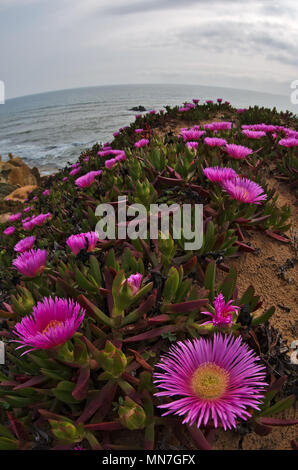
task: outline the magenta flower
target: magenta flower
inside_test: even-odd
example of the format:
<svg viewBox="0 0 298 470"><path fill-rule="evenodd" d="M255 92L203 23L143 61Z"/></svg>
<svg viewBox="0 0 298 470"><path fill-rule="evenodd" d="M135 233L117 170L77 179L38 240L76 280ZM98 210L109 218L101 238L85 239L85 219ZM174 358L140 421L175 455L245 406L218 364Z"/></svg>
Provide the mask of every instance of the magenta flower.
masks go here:
<svg viewBox="0 0 298 470"><path fill-rule="evenodd" d="M32 208L31 207L27 207L22 211L25 213L31 212L29 211L32 210Z"/></svg>
<svg viewBox="0 0 298 470"><path fill-rule="evenodd" d="M68 181L68 177L65 177L61 180L64 182Z"/></svg>
<svg viewBox="0 0 298 470"><path fill-rule="evenodd" d="M224 297L221 292L215 299L213 305L214 305L215 313L208 312L208 311L200 313L212 316L212 320L202 324L212 324L217 327L231 326L233 323L233 314L238 315L238 310L241 308L233 304L232 300L226 303Z"/></svg>
<svg viewBox="0 0 298 470"><path fill-rule="evenodd" d="M81 166L77 167L70 171L69 175L71 176L75 176L76 175L81 171L81 167L79 167Z"/></svg>
<svg viewBox="0 0 298 470"><path fill-rule="evenodd" d="M226 146L226 150L229 156L236 159L242 159L246 158L249 154L253 153L253 150L241 145L231 144L227 144Z"/></svg>
<svg viewBox="0 0 298 470"><path fill-rule="evenodd" d="M206 100L206 104L213 104L213 100Z"/></svg>
<svg viewBox="0 0 298 470"><path fill-rule="evenodd" d="M114 158L110 159L105 161L105 167L109 169L112 169L115 165L116 163L117 165L117 160Z"/></svg>
<svg viewBox="0 0 298 470"><path fill-rule="evenodd" d="M4 235L8 236L12 235L15 231L15 227L11 226L10 226L6 228L3 232Z"/></svg>
<svg viewBox="0 0 298 470"><path fill-rule="evenodd" d="M238 108L237 111L238 114L242 114L244 112L248 110L245 108Z"/></svg>
<svg viewBox="0 0 298 470"><path fill-rule="evenodd" d="M13 262L14 267L22 274L27 277L34 277L43 271L46 263L48 254L46 250L34 249L20 254Z"/></svg>
<svg viewBox="0 0 298 470"><path fill-rule="evenodd" d="M267 199L267 195L263 193L263 188L256 183L246 178L237 177L235 178L226 180L223 184L224 190L234 199L244 203L249 203L260 204Z"/></svg>
<svg viewBox="0 0 298 470"><path fill-rule="evenodd" d="M66 243L73 253L76 255L83 249L85 249L86 245L86 240L84 235L82 234L79 234L75 235L71 235L66 241Z"/></svg>
<svg viewBox="0 0 298 470"><path fill-rule="evenodd" d="M118 132L113 133L113 135L115 138L119 136L120 135L120 131L116 131Z"/></svg>
<svg viewBox="0 0 298 470"><path fill-rule="evenodd" d="M215 334L212 339L199 339L184 341L180 341L170 349L157 366L162 372L154 374L154 382L161 391L154 395L161 397L172 398L171 402L160 405L159 408L167 409L163 415L173 414L185 417L182 422L191 425L196 424L198 428L202 425L206 426L210 419L216 429L221 422L225 430L236 426L238 417L244 420L251 416L251 409L259 410L259 406L263 399L265 388L265 367L259 364L259 358L246 344L241 342L241 337L236 338L232 335Z"/></svg>
<svg viewBox="0 0 298 470"><path fill-rule="evenodd" d="M88 233L83 233L75 235L71 235L66 241L66 243L73 253L76 255L83 249L87 249L88 253L94 250L99 239L99 238L96 232L86 232Z"/></svg>
<svg viewBox="0 0 298 470"><path fill-rule="evenodd" d="M234 178L238 176L236 172L231 168L225 167L220 167L217 166L213 167L208 167L203 170L204 175L211 181L217 183L221 184L227 180Z"/></svg>
<svg viewBox="0 0 298 470"><path fill-rule="evenodd" d="M144 129L140 128L136 129L135 128L135 133L140 134L138 133L143 133L144 131Z"/></svg>
<svg viewBox="0 0 298 470"><path fill-rule="evenodd" d="M253 139L259 139L265 136L266 136L266 132L262 131L261 131L243 130L242 133L247 137Z"/></svg>
<svg viewBox="0 0 298 470"><path fill-rule="evenodd" d="M226 145L227 143L225 139L213 137L206 137L203 142L209 146L213 147Z"/></svg>
<svg viewBox="0 0 298 470"><path fill-rule="evenodd" d="M31 224L32 222L33 226L37 225L39 226L43 225L45 221L51 219L52 216L51 213L46 213L48 214L38 214L40 215L33 217L31 220Z"/></svg>
<svg viewBox="0 0 298 470"><path fill-rule="evenodd" d="M207 124L204 125L204 129L207 129L212 131L227 130L231 130L232 128L232 122L229 122L221 121L219 122L215 122Z"/></svg>
<svg viewBox="0 0 298 470"><path fill-rule="evenodd" d="M9 217L9 221L12 222L18 221L22 216L22 213L15 213L17 214L13 214Z"/></svg>
<svg viewBox="0 0 298 470"><path fill-rule="evenodd" d="M14 250L21 253L31 250L35 242L36 238L35 236L30 236L21 240L15 245Z"/></svg>
<svg viewBox="0 0 298 470"><path fill-rule="evenodd" d="M31 351L39 349L50 349L63 344L72 337L80 326L85 316L85 310L77 303L72 300L60 298L45 298L33 308L32 315L25 316L21 321L15 325L14 332L19 338L16 342L21 344L17 349L25 347L31 348L22 354L23 355Z"/></svg>
<svg viewBox="0 0 298 470"><path fill-rule="evenodd" d="M186 146L190 149L197 150L198 146L198 142L192 141L190 141L186 143Z"/></svg>
<svg viewBox="0 0 298 470"><path fill-rule="evenodd" d="M200 100L198 99L194 99L192 100L194 104L198 104Z"/></svg>
<svg viewBox="0 0 298 470"><path fill-rule="evenodd" d="M100 170L96 171L92 171L80 177L75 180L75 184L81 188L89 187L94 181L96 176L98 176L103 172Z"/></svg>
<svg viewBox="0 0 298 470"><path fill-rule="evenodd" d="M222 103L223 99L222 101L222 98L218 98L217 101L218 103Z"/></svg>
<svg viewBox="0 0 298 470"><path fill-rule="evenodd" d="M41 193L45 196L49 196L50 195L50 191L51 190L47 189Z"/></svg>
<svg viewBox="0 0 298 470"><path fill-rule="evenodd" d="M156 111L155 110L151 110L150 109L149 114L152 115L156 114Z"/></svg>
<svg viewBox="0 0 298 470"><path fill-rule="evenodd" d="M199 138L207 132L196 128L193 128L189 130L185 129L181 129L181 135L183 138L185 142L190 141L195 141L201 139Z"/></svg>
<svg viewBox="0 0 298 470"><path fill-rule="evenodd" d="M132 294L135 295L138 291L140 287L143 275L139 273L137 273L132 275L127 279L127 281L130 286L132 290Z"/></svg>
<svg viewBox="0 0 298 470"><path fill-rule="evenodd" d="M298 139L291 137L290 138L282 139L279 141L279 145L290 148L293 147L297 147L298 145Z"/></svg>
<svg viewBox="0 0 298 470"><path fill-rule="evenodd" d="M140 148L145 146L149 144L149 140L147 139L142 139L138 141L133 145L137 148Z"/></svg>

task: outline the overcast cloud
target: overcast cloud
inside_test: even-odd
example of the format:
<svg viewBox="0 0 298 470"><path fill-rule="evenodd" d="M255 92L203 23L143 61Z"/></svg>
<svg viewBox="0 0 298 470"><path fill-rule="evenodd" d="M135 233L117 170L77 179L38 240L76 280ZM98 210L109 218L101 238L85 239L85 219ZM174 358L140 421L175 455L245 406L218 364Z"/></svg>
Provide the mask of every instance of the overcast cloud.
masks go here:
<svg viewBox="0 0 298 470"><path fill-rule="evenodd" d="M296 0L259 1L251 0L34 0L0 0L0 80L5 81L7 97L11 97L59 89L110 84L139 83L180 83L232 87L288 95L291 81L298 79L298 5Z"/></svg>

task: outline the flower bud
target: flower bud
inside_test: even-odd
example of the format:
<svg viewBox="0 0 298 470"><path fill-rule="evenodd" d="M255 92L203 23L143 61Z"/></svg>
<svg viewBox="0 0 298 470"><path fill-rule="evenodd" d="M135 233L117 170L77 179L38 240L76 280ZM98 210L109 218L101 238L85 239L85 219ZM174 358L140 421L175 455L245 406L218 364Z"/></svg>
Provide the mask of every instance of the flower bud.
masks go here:
<svg viewBox="0 0 298 470"><path fill-rule="evenodd" d="M121 424L130 430L143 429L145 425L146 415L142 407L128 397L126 397L124 405L120 406L118 411L120 419Z"/></svg>

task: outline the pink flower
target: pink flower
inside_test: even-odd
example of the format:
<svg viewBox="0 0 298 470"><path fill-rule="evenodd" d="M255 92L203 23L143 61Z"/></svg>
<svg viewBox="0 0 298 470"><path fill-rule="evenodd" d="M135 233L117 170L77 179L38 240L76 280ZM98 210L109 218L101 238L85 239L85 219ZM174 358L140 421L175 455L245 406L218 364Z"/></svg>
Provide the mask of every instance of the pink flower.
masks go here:
<svg viewBox="0 0 298 470"><path fill-rule="evenodd" d="M14 250L22 253L31 250L35 242L36 238L35 236L30 236L21 240L15 245Z"/></svg>
<svg viewBox="0 0 298 470"><path fill-rule="evenodd" d="M253 153L253 150L243 146L234 144L227 144L226 146L226 150L229 156L236 159L242 159L246 158L249 154Z"/></svg>
<svg viewBox="0 0 298 470"><path fill-rule="evenodd" d="M96 232L86 232L88 233L83 233L75 235L71 235L66 241L66 243L73 253L76 255L83 249L87 249L88 253L94 250L99 239L99 238Z"/></svg>
<svg viewBox="0 0 298 470"><path fill-rule="evenodd" d="M27 277L34 277L43 271L45 266L48 254L46 250L34 249L20 254L13 262L14 267L22 274Z"/></svg>
<svg viewBox="0 0 298 470"><path fill-rule="evenodd" d="M84 160L87 164L88 163L90 159L88 155L87 157L84 158Z"/></svg>
<svg viewBox="0 0 298 470"><path fill-rule="evenodd" d="M42 194L45 196L46 196L50 195L50 191L51 190L47 189L45 191L44 190Z"/></svg>
<svg viewBox="0 0 298 470"><path fill-rule="evenodd" d="M138 141L133 145L137 148L140 148L145 146L149 144L149 140L147 139L142 139Z"/></svg>
<svg viewBox="0 0 298 470"><path fill-rule="evenodd" d="M119 136L120 135L120 131L116 131L118 132L113 133L113 135L115 138Z"/></svg>
<svg viewBox="0 0 298 470"><path fill-rule="evenodd" d="M14 332L19 338L16 342L21 344L17 349L25 347L31 348L22 354L23 355L33 350L44 349L50 349L63 344L72 337L80 326L85 316L85 310L77 303L72 300L60 298L45 298L33 308L32 315L25 316L21 321L15 325Z"/></svg>
<svg viewBox="0 0 298 470"><path fill-rule="evenodd" d="M194 104L198 104L200 100L198 99L194 99L192 100Z"/></svg>
<svg viewBox="0 0 298 470"><path fill-rule="evenodd" d="M132 275L127 279L127 281L130 286L132 290L132 294L135 295L138 291L140 287L143 275L139 273L137 273Z"/></svg>
<svg viewBox="0 0 298 470"><path fill-rule="evenodd" d="M198 146L198 142L197 142L189 141L191 142L187 142L186 145L189 149L197 150Z"/></svg>
<svg viewBox="0 0 298 470"><path fill-rule="evenodd" d="M204 125L204 129L208 129L212 131L227 130L231 130L232 128L232 122L227 122L222 121L218 122L215 122L207 124Z"/></svg>
<svg viewBox="0 0 298 470"><path fill-rule="evenodd" d="M200 427L211 421L216 429L221 422L225 430L237 426L237 417L245 420L252 415L252 409L258 409L264 397L265 385L265 367L259 364L259 358L246 344L242 342L241 337L236 338L232 335L215 334L212 339L198 339L179 342L172 346L167 354L161 357L160 363L156 367L162 371L154 373L155 385L162 390L154 395L161 397L165 397L168 402L158 407L165 409L164 415L173 414L184 417L183 423Z"/></svg>
<svg viewBox="0 0 298 470"><path fill-rule="evenodd" d="M207 137L204 139L204 143L211 147L220 146L226 145L227 143L225 139L213 137Z"/></svg>
<svg viewBox="0 0 298 470"><path fill-rule="evenodd" d="M69 175L71 176L75 176L76 175L81 171L81 167L79 167L81 166L77 167L70 171Z"/></svg>
<svg viewBox="0 0 298 470"><path fill-rule="evenodd" d="M117 160L114 158L110 159L105 161L105 167L109 169L111 169L117 164Z"/></svg>
<svg viewBox="0 0 298 470"><path fill-rule="evenodd" d="M15 213L17 214L13 214L9 217L9 221L12 222L18 221L22 216L22 213Z"/></svg>
<svg viewBox="0 0 298 470"><path fill-rule="evenodd" d="M237 113L240 114L241 114L246 111L248 110L245 108L239 108L238 110L237 108Z"/></svg>
<svg viewBox="0 0 298 470"><path fill-rule="evenodd" d="M29 211L32 210L32 208L31 207L27 207L22 211L25 213L31 212Z"/></svg>
<svg viewBox="0 0 298 470"><path fill-rule="evenodd" d="M204 175L211 181L214 182L222 184L225 181L229 179L237 177L237 173L231 168L225 167L220 167L217 166L213 167L208 167L203 170Z"/></svg>
<svg viewBox="0 0 298 470"><path fill-rule="evenodd" d="M247 130L243 130L242 133L247 137L253 139L259 139L265 136L266 136L266 132L262 131L255 131Z"/></svg>
<svg viewBox="0 0 298 470"><path fill-rule="evenodd" d="M31 220L31 224L32 222L33 226L37 225L39 226L43 225L44 222L52 217L51 213L46 213L48 214L38 214L40 215L33 217Z"/></svg>
<svg viewBox="0 0 298 470"><path fill-rule="evenodd" d="M135 133L140 134L138 133L142 133L145 131L143 129L139 128L140 129L135 129Z"/></svg>
<svg viewBox="0 0 298 470"><path fill-rule="evenodd" d="M217 101L218 103L222 103L223 100L220 98L218 98Z"/></svg>
<svg viewBox="0 0 298 470"><path fill-rule="evenodd" d="M12 235L15 231L15 227L11 226L9 227L7 227L3 232L3 234L8 236Z"/></svg>
<svg viewBox="0 0 298 470"><path fill-rule="evenodd" d="M244 203L249 203L260 204L267 199L267 195L263 193L263 188L256 183L246 178L237 177L232 179L227 180L223 183L223 187L226 192L234 199Z"/></svg>
<svg viewBox="0 0 298 470"><path fill-rule="evenodd" d="M98 176L103 172L100 170L96 171L92 171L82 176L75 180L75 184L81 188L89 187L94 181L96 176Z"/></svg>
<svg viewBox="0 0 298 470"><path fill-rule="evenodd" d="M189 130L185 129L181 129L181 135L183 138L185 142L190 141L195 141L201 139L199 138L207 132L196 128L193 128Z"/></svg>
<svg viewBox="0 0 298 470"><path fill-rule="evenodd" d="M298 145L298 139L294 138L285 138L287 139L282 139L279 141L279 145L290 148L293 147L297 147Z"/></svg>
<svg viewBox="0 0 298 470"><path fill-rule="evenodd" d="M68 177L65 177L61 180L64 182L68 181Z"/></svg>
<svg viewBox="0 0 298 470"><path fill-rule="evenodd" d="M206 100L206 104L213 104L213 100Z"/></svg>
<svg viewBox="0 0 298 470"><path fill-rule="evenodd" d="M202 324L212 324L217 327L230 326L234 323L233 318L233 314L238 315L238 311L240 307L234 305L232 300L226 303L224 297L221 292L215 299L213 304L215 309L215 313L208 312L201 312L201 313L212 316L212 320Z"/></svg>
<svg viewBox="0 0 298 470"><path fill-rule="evenodd" d="M150 109L149 114L152 115L156 114L156 111L155 110L151 110Z"/></svg>

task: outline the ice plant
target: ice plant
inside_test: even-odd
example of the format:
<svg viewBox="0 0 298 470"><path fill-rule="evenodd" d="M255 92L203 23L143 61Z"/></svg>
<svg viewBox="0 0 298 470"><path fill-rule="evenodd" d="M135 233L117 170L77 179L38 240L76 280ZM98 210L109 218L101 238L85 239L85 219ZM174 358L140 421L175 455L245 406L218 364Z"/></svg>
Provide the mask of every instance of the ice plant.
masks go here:
<svg viewBox="0 0 298 470"><path fill-rule="evenodd" d="M80 177L75 180L75 184L81 188L89 187L94 181L96 176L98 176L103 172L100 170L96 171L92 171Z"/></svg>
<svg viewBox="0 0 298 470"><path fill-rule="evenodd" d="M14 267L22 274L27 277L34 277L43 271L45 266L48 254L46 250L34 249L29 250L31 251L27 251L19 255L13 262Z"/></svg>
<svg viewBox="0 0 298 470"><path fill-rule="evenodd" d="M35 242L36 238L35 236L30 236L28 237L27 237L22 240L21 240L15 245L14 250L21 253L31 250Z"/></svg>
<svg viewBox="0 0 298 470"><path fill-rule="evenodd" d="M142 274L138 273L131 275L127 280L127 281L130 286L132 290L132 293L134 296L139 289L141 284L142 278Z"/></svg>
<svg viewBox="0 0 298 470"><path fill-rule="evenodd" d="M216 327L222 327L231 326L233 323L233 314L238 315L238 310L241 308L233 304L233 301L231 300L226 303L224 297L221 292L215 299L213 303L215 311L215 314L207 311L201 313L212 316L212 320L204 323L205 324L212 324Z"/></svg>
<svg viewBox="0 0 298 470"><path fill-rule="evenodd" d="M33 308L32 314L25 317L20 322L15 325L14 333L20 338L14 341L21 344L17 349L25 347L30 347L22 355L34 350L41 349L50 349L63 344L74 335L84 319L85 311L80 305L72 300L60 298L45 298Z"/></svg>
<svg viewBox="0 0 298 470"><path fill-rule="evenodd" d="M211 147L220 146L226 145L227 143L225 139L213 137L207 137L204 139L204 143Z"/></svg>
<svg viewBox="0 0 298 470"><path fill-rule="evenodd" d="M3 234L8 236L12 235L15 231L15 227L11 226L9 227L7 227L3 232Z"/></svg>
<svg viewBox="0 0 298 470"><path fill-rule="evenodd" d="M240 145L232 144L227 144L225 148L229 156L236 159L243 159L245 158L252 153L253 153L253 150L244 146Z"/></svg>
<svg viewBox="0 0 298 470"><path fill-rule="evenodd" d="M9 221L12 222L18 221L21 218L22 214L20 213L15 213L17 214L13 214L9 217Z"/></svg>
<svg viewBox="0 0 298 470"><path fill-rule="evenodd" d="M252 181L247 178L236 177L236 178L226 180L223 184L224 190L234 199L244 203L249 203L260 204L267 199L267 195L263 193L263 188L256 183Z"/></svg>
<svg viewBox="0 0 298 470"><path fill-rule="evenodd" d="M87 246L87 251L90 252L94 250L99 239L99 237L96 232L91 231L89 232L81 234L85 237L85 238Z"/></svg>
<svg viewBox="0 0 298 470"><path fill-rule="evenodd" d="M181 129L181 135L183 138L185 142L190 141L195 141L201 139L199 138L207 132L202 130L196 129L195 127L189 130L185 129Z"/></svg>
<svg viewBox="0 0 298 470"><path fill-rule="evenodd" d="M138 141L133 145L137 148L140 148L145 146L149 144L149 140L147 139L142 139Z"/></svg>
<svg viewBox="0 0 298 470"><path fill-rule="evenodd" d="M105 161L105 167L109 169L111 169L117 164L117 160L114 158L110 159Z"/></svg>
<svg viewBox="0 0 298 470"><path fill-rule="evenodd" d="M71 235L66 241L66 243L74 254L77 255L82 249L86 249L87 247L87 251L90 252L94 250L99 239L99 238L96 232L86 232L88 233L83 233L75 235Z"/></svg>
<svg viewBox="0 0 298 470"><path fill-rule="evenodd" d="M261 131L243 130L242 133L247 137L253 139L259 139L266 136L266 132L262 131Z"/></svg>
<svg viewBox="0 0 298 470"><path fill-rule="evenodd" d="M298 145L298 138L297 138L289 137L291 138L282 139L279 141L279 145L286 147L290 147L289 148L293 147L297 147Z"/></svg>
<svg viewBox="0 0 298 470"><path fill-rule="evenodd" d="M237 426L237 417L246 420L251 416L251 409L258 409L264 395L265 384L265 367L258 363L259 358L246 344L242 342L241 337L236 338L232 335L215 334L212 339L198 339L179 342L171 347L167 355L161 357L161 362L156 366L162 371L154 373L155 383L161 391L154 395L173 400L158 407L166 410L163 415L174 414L184 417L183 422L192 425L196 423L198 428L212 420L215 429L221 423L225 430Z"/></svg>
<svg viewBox="0 0 298 470"><path fill-rule="evenodd" d="M213 182L220 183L220 184L229 179L237 177L237 173L231 168L225 167L220 167L217 166L213 167L208 167L203 170L204 175L211 181Z"/></svg>
<svg viewBox="0 0 298 470"><path fill-rule="evenodd" d="M191 142L187 142L186 145L189 149L197 150L198 146L198 142L190 141Z"/></svg>
<svg viewBox="0 0 298 470"><path fill-rule="evenodd" d="M75 167L74 169L70 171L69 175L71 176L75 176L77 174L81 171L81 167L79 166L80 167Z"/></svg>

